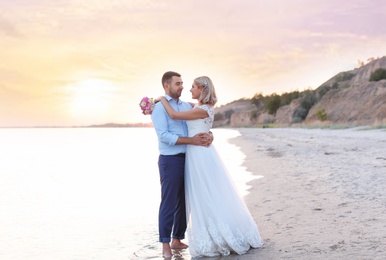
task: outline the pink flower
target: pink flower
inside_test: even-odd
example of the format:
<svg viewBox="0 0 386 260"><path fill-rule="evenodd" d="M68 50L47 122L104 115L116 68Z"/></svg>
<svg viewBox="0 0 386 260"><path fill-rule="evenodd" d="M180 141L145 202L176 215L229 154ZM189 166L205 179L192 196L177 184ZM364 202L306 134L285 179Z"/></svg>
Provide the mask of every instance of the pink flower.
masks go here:
<svg viewBox="0 0 386 260"><path fill-rule="evenodd" d="M140 105L142 112L145 115L151 115L151 114L154 109L154 100L153 98L144 97L141 101L139 105Z"/></svg>

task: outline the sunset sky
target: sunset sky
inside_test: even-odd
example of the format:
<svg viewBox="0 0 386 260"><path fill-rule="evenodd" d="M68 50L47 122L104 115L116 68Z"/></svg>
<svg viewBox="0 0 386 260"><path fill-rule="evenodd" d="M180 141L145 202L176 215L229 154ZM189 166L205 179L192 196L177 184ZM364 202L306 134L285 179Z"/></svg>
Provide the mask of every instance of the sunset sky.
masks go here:
<svg viewBox="0 0 386 260"><path fill-rule="evenodd" d="M366 61L371 58L386 56L386 6L383 0L239 0L235 1L213 0L176 1L154 0L11 0L0 0L0 126L66 126L114 123L150 122L150 117L142 115L138 103L143 96L156 97L163 94L160 78L165 71L173 70L182 74L185 88L182 97L185 101L191 101L190 89L193 78L203 75L211 77L215 85L220 105L245 97L250 99L255 93L272 94L317 87L339 72L354 69L358 64L358 60Z"/></svg>

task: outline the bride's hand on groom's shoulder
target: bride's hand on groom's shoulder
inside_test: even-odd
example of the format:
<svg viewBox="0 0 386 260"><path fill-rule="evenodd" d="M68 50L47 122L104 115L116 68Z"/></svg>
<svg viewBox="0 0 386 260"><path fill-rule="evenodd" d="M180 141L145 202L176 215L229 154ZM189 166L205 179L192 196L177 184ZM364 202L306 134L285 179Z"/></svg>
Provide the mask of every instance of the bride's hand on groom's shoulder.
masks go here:
<svg viewBox="0 0 386 260"><path fill-rule="evenodd" d="M156 103L160 102L162 98L166 98L164 96L160 96L154 99L154 103Z"/></svg>

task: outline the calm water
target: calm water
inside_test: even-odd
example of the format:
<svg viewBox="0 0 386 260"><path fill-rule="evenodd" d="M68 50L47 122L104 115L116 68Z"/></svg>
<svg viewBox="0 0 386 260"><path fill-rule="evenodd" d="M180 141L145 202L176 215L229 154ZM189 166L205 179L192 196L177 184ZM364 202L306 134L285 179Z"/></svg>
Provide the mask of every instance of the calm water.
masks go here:
<svg viewBox="0 0 386 260"><path fill-rule="evenodd" d="M159 199L159 181L157 164L158 154L155 131L151 128L76 128L34 129L0 129L0 259L8 260L31 259L35 260L86 259L161 259L161 248L158 240L157 222ZM214 129L215 145L222 155L242 195L247 194L247 182L254 177L241 166L244 156L236 146L225 141L240 134L236 131L228 129ZM191 259L185 250L178 259Z"/></svg>

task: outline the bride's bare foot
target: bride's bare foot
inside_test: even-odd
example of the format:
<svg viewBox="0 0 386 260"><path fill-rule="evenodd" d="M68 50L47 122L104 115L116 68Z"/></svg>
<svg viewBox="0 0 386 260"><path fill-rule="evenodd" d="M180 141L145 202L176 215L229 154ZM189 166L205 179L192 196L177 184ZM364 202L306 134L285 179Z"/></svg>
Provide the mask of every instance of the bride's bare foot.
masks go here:
<svg viewBox="0 0 386 260"><path fill-rule="evenodd" d="M162 256L166 259L171 259L172 255L172 253L171 248L169 243L162 243Z"/></svg>
<svg viewBox="0 0 386 260"><path fill-rule="evenodd" d="M172 249L184 249L188 248L188 245L184 244L184 243L177 239L172 239L171 246Z"/></svg>

